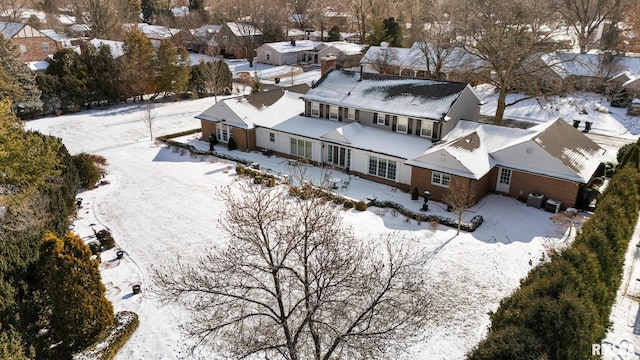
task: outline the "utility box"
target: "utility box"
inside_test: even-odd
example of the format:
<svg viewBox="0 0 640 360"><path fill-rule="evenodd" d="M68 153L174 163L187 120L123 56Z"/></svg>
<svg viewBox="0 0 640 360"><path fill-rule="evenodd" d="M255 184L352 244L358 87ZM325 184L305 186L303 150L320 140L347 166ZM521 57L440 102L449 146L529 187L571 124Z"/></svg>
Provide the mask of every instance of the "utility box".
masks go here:
<svg viewBox="0 0 640 360"><path fill-rule="evenodd" d="M544 195L543 194L535 193L531 193L528 195L527 202L527 206L529 206L537 208L541 208L543 204Z"/></svg>
<svg viewBox="0 0 640 360"><path fill-rule="evenodd" d="M549 198L546 202L545 207L545 211L554 213L558 213L560 209L561 202L556 200L550 199Z"/></svg>

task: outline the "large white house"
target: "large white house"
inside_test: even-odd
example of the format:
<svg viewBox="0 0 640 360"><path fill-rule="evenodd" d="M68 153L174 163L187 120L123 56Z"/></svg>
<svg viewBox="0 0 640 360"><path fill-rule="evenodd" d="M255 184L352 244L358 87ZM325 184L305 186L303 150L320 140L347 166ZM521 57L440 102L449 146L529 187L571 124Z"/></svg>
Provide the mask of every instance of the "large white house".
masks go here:
<svg viewBox="0 0 640 360"><path fill-rule="evenodd" d="M471 86L464 83L418 79L350 71L333 70L326 73L307 93L279 90L219 102L196 118L201 118L203 137L213 134L223 143L233 136L239 150L269 149L281 156L304 159L406 190L417 188L420 192L429 191L433 199L442 200L454 179L470 181L478 198L489 192L498 192L526 200L527 194L542 194L559 202L562 207L576 206L582 189L589 185L605 151L562 119L526 129L514 129L479 123L480 99Z"/></svg>

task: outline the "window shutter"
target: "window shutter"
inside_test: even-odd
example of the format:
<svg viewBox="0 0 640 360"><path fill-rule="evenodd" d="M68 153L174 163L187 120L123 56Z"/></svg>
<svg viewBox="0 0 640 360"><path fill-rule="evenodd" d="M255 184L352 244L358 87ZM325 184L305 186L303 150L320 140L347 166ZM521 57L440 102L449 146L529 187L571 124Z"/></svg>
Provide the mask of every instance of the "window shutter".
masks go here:
<svg viewBox="0 0 640 360"><path fill-rule="evenodd" d="M413 123L413 119L412 118L408 118L407 129L407 134L411 134L412 132L413 126L412 128Z"/></svg>
<svg viewBox="0 0 640 360"><path fill-rule="evenodd" d="M397 129L397 116L392 116L392 131L396 131ZM385 122L386 124L386 121Z"/></svg>
<svg viewBox="0 0 640 360"><path fill-rule="evenodd" d="M386 114L385 117L385 126L388 126L390 122L390 117L392 117L388 114Z"/></svg>
<svg viewBox="0 0 640 360"><path fill-rule="evenodd" d="M358 121L359 121L359 110L355 110L355 120Z"/></svg>
<svg viewBox="0 0 640 360"><path fill-rule="evenodd" d="M422 124L421 123L422 121L418 119L416 122L417 123L416 128L415 135L416 135L420 136L421 128Z"/></svg>
<svg viewBox="0 0 640 360"><path fill-rule="evenodd" d="M377 124L378 113L376 111L373 116L373 123L376 124Z"/></svg>
<svg viewBox="0 0 640 360"><path fill-rule="evenodd" d="M438 123L434 123L433 126L432 135L432 139L437 139L439 138L440 126L442 124Z"/></svg>

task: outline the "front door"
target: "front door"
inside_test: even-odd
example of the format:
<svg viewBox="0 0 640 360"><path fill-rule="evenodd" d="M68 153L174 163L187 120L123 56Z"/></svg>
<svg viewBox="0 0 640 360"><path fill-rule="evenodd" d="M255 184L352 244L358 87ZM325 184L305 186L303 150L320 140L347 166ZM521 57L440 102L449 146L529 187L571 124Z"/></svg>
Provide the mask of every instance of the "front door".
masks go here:
<svg viewBox="0 0 640 360"><path fill-rule="evenodd" d="M501 168L503 167L499 168L498 178L496 186L496 192L504 193L508 194L509 192L511 180L512 172L512 170L507 168Z"/></svg>

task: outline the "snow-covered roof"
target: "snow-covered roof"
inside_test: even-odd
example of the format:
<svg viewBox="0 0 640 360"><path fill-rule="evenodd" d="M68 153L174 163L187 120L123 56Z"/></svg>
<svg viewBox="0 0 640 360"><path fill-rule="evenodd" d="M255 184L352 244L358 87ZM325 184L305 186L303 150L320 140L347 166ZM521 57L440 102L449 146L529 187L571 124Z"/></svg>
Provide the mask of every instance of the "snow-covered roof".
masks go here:
<svg viewBox="0 0 640 360"><path fill-rule="evenodd" d="M197 37L209 39L212 35L217 33L222 27L222 25L204 25L191 31L193 35Z"/></svg>
<svg viewBox="0 0 640 360"><path fill-rule="evenodd" d="M362 53L366 46L359 44L350 43L346 41L334 41L332 42L323 42L318 44L318 48L333 48L342 54L347 55L358 55Z"/></svg>
<svg viewBox="0 0 640 360"><path fill-rule="evenodd" d="M335 70L328 73L316 83L316 85L303 96L304 100L355 108L376 112L381 112L407 116L422 119L443 119L463 91L468 85L463 83L407 78L339 70Z"/></svg>
<svg viewBox="0 0 640 360"><path fill-rule="evenodd" d="M111 40L99 39L93 39L88 42L97 48L103 45L109 46L112 57L115 59L123 55L124 53L123 47L125 42Z"/></svg>
<svg viewBox="0 0 640 360"><path fill-rule="evenodd" d="M494 166L498 165L533 173L584 183L588 182L603 158L605 151L582 133L576 130L563 119L559 118L557 120L546 122L528 129L510 128L461 120L451 132L445 136L442 142L429 149L423 154L406 162L408 165L422 167L475 179L480 179L490 171Z"/></svg>
<svg viewBox="0 0 640 360"><path fill-rule="evenodd" d="M424 49L428 49L427 54L432 57L438 51L433 44L427 43L415 42L411 48L405 48L374 46L370 46L361 60L361 64L374 64L382 61L391 66L416 70L429 71L433 70L428 68ZM468 53L461 47L457 47L447 51L449 52L442 64L442 71L448 72L470 67L481 67L482 63L478 58ZM433 58L430 61L432 67L437 61Z"/></svg>
<svg viewBox="0 0 640 360"><path fill-rule="evenodd" d="M27 62L27 64L30 70L33 71L46 71L49 65L49 62L45 60L41 61Z"/></svg>
<svg viewBox="0 0 640 360"><path fill-rule="evenodd" d="M272 127L273 130L304 137L348 146L353 148L404 159L412 158L424 152L432 145L431 141L425 138L392 132L386 130L363 126L359 122L347 123L325 119L300 116L294 116Z"/></svg>
<svg viewBox="0 0 640 360"><path fill-rule="evenodd" d="M279 89L269 91L231 98L220 101L195 117L199 119L216 122L222 122L226 125L246 129L251 129L257 126L269 127L291 117L299 114L304 111L304 103L300 98L301 94Z"/></svg>
<svg viewBox="0 0 640 360"><path fill-rule="evenodd" d="M561 78L565 78L569 76L592 77L609 77L615 74L626 71L636 74L640 74L640 58L636 57L618 56L614 56L609 63L605 63L604 59L604 55L593 53L581 54L570 52L551 52L539 56L546 65L550 65L554 72L558 74Z"/></svg>
<svg viewBox="0 0 640 360"><path fill-rule="evenodd" d="M289 41L267 43L261 46L270 48L279 53L293 53L303 51L314 51L320 42L316 41L306 40L296 40L294 45Z"/></svg>
<svg viewBox="0 0 640 360"><path fill-rule="evenodd" d="M0 22L0 34L2 34L5 38L10 39L13 37L27 25L23 23L4 22Z"/></svg>
<svg viewBox="0 0 640 360"><path fill-rule="evenodd" d="M145 34L145 36L151 39L170 39L174 36L182 31L181 29L167 27L167 26L150 25L145 23L138 23L137 26L139 30Z"/></svg>
<svg viewBox="0 0 640 360"><path fill-rule="evenodd" d="M261 31L255 27L247 23L226 22L227 26L235 36L249 36L262 35Z"/></svg>

